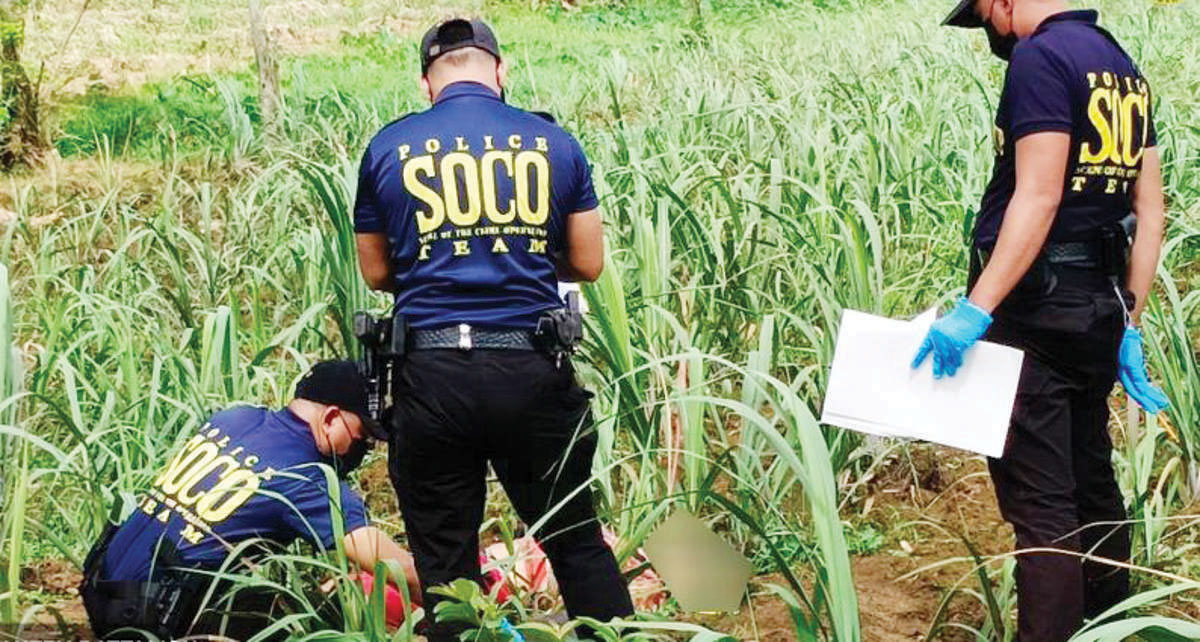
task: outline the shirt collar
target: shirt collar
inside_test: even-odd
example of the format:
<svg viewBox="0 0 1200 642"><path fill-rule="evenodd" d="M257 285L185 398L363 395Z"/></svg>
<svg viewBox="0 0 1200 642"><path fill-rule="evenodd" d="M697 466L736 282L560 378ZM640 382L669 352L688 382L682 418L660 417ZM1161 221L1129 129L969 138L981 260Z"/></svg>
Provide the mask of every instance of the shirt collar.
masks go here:
<svg viewBox="0 0 1200 642"><path fill-rule="evenodd" d="M298 416L289 408L285 406L273 414L283 426L291 430L311 437L311 429L308 423Z"/></svg>
<svg viewBox="0 0 1200 642"><path fill-rule="evenodd" d="M1037 30L1039 32L1047 28L1052 24L1062 22L1079 22L1094 25L1098 23L1098 12L1095 10L1070 10L1054 14L1046 18L1039 26Z"/></svg>
<svg viewBox="0 0 1200 642"><path fill-rule="evenodd" d="M487 98L494 100L500 100L499 96L488 87L480 83L472 81L459 81L446 86L439 95L435 102L435 105L451 99L463 96L471 96Z"/></svg>

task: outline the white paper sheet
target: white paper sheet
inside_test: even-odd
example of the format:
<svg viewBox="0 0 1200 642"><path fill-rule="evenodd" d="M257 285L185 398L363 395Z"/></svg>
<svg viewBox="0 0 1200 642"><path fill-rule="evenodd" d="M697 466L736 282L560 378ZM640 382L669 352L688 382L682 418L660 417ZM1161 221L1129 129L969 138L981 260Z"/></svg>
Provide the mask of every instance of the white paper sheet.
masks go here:
<svg viewBox="0 0 1200 642"><path fill-rule="evenodd" d="M846 309L839 330L821 422L869 434L928 441L995 457L1002 456L1023 359L1021 350L981 341L964 354L964 363L955 376L936 380L932 373L932 355L915 371L909 366L937 313L933 309L910 321L895 320Z"/></svg>

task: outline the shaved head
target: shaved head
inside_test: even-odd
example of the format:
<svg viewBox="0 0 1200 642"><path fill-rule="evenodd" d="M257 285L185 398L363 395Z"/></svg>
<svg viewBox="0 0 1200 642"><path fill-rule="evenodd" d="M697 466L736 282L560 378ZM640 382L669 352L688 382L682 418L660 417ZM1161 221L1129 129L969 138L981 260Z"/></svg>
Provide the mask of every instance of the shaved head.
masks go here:
<svg viewBox="0 0 1200 642"><path fill-rule="evenodd" d="M445 87L456 82L468 81L483 84L499 94L505 81L506 67L504 63L483 49L475 47L463 47L446 53L434 59L421 82L431 101L435 100Z"/></svg>

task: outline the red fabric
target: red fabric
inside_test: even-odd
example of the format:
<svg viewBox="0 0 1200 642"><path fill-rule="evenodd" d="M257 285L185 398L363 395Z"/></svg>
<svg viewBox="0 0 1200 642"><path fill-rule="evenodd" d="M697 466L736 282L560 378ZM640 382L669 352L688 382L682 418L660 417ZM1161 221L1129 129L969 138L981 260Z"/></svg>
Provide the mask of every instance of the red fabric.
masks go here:
<svg viewBox="0 0 1200 642"><path fill-rule="evenodd" d="M497 600L502 603L514 595L514 591L535 601L540 595L553 601L558 599L558 588L547 558L541 548L533 538L523 537L513 541L513 551L511 555L505 543L499 542L486 547L480 558L481 566L486 567L490 564L491 568L484 573L484 586L489 592L498 584ZM640 611L652 611L661 607L665 601L667 594L664 584L652 569L647 569L630 581L629 589L636 608ZM623 570L628 571L645 562L645 554L640 548L626 563ZM617 548L620 539L606 527L604 531L605 542L612 548Z"/></svg>
<svg viewBox="0 0 1200 642"><path fill-rule="evenodd" d="M386 621L389 628L398 628L404 621L406 611L403 596L399 589L390 583L385 586ZM374 577L372 573L363 571L358 574L358 578L366 595L370 597L374 587Z"/></svg>

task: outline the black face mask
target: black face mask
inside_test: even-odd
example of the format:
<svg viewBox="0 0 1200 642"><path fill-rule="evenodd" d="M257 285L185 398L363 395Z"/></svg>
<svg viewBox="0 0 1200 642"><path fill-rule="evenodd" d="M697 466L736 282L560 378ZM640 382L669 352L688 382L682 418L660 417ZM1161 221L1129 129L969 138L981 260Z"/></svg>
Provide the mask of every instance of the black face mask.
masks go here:
<svg viewBox="0 0 1200 642"><path fill-rule="evenodd" d="M347 452L341 455L333 454L330 458L332 461L331 465L339 477L339 478L344 479L361 465L365 457L369 453L372 444L369 439L358 439L353 442Z"/></svg>
<svg viewBox="0 0 1200 642"><path fill-rule="evenodd" d="M992 23L988 22L984 26L988 39L991 50L998 58L1007 61L1011 58L1012 53L1018 41L1017 36L1013 33L1006 36L1000 35Z"/></svg>

